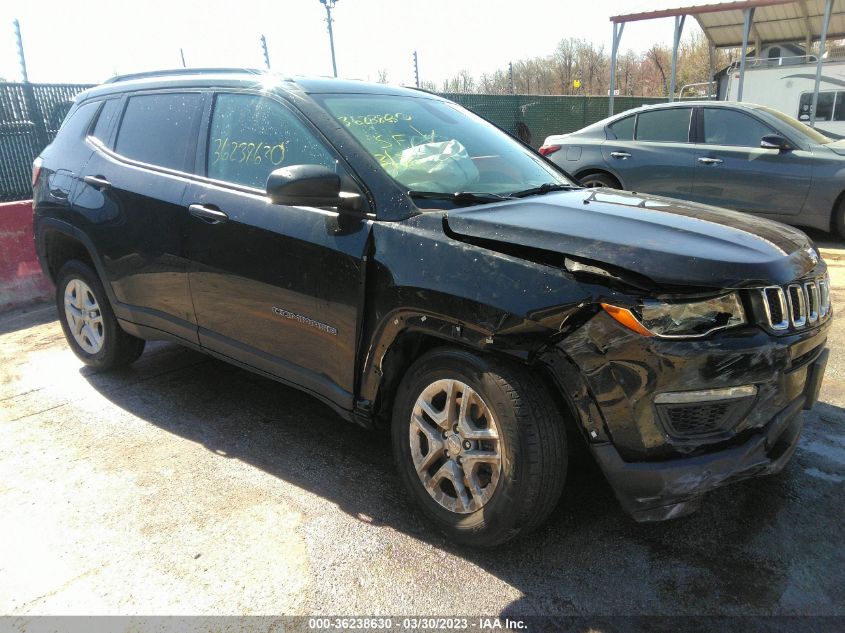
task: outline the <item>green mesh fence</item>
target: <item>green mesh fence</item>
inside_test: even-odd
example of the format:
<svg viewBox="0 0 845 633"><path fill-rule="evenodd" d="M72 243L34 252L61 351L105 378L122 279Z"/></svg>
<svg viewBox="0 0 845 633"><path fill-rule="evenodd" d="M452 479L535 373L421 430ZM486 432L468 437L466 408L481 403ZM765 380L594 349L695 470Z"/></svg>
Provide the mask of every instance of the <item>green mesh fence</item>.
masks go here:
<svg viewBox="0 0 845 633"><path fill-rule="evenodd" d="M460 104L524 140L537 149L549 135L573 132L608 116L608 98L599 96L549 96L527 95L496 95L449 93L439 93L444 97ZM614 97L614 112L618 113L645 104L665 102L665 98L633 97Z"/></svg>
<svg viewBox="0 0 845 633"><path fill-rule="evenodd" d="M0 83L0 202L31 198L31 172L33 160L55 136L76 95L89 86L72 84L48 84Z"/></svg>

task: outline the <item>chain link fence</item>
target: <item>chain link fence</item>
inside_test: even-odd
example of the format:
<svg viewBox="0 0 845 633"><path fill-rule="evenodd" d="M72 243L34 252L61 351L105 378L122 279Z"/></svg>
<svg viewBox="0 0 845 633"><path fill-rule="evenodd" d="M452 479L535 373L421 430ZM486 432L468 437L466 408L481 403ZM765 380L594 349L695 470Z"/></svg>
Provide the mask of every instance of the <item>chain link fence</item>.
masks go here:
<svg viewBox="0 0 845 633"><path fill-rule="evenodd" d="M1 83L0 88L0 201L22 200L31 197L31 162L55 136L76 95L89 85L61 84Z"/></svg>
<svg viewBox="0 0 845 633"><path fill-rule="evenodd" d="M22 200L31 197L31 166L34 159L53 139L75 96L90 86L78 84L46 84L2 83L0 87L0 201ZM484 117L537 149L548 135L575 131L607 116L609 98L592 96L487 95L481 94L441 93L441 96L451 99ZM633 97L615 97L614 110L618 113L644 104L662 102L661 98Z"/></svg>

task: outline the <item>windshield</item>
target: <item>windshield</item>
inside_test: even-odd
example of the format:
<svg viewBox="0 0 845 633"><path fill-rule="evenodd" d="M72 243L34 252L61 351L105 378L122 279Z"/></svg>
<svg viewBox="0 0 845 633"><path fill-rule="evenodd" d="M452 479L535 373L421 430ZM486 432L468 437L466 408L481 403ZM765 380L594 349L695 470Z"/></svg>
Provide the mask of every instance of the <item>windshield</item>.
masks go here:
<svg viewBox="0 0 845 633"><path fill-rule="evenodd" d="M386 172L408 190L438 193L470 192L505 195L544 185L572 185L567 179L540 157L494 126L455 104L426 98L367 94L316 96L330 113L375 157Z"/></svg>
<svg viewBox="0 0 845 633"><path fill-rule="evenodd" d="M784 123L788 125L798 132L809 138L813 142L819 144L827 144L832 142L832 139L826 136L815 129L810 127L803 123L775 109L764 106L757 106L757 108L775 117Z"/></svg>

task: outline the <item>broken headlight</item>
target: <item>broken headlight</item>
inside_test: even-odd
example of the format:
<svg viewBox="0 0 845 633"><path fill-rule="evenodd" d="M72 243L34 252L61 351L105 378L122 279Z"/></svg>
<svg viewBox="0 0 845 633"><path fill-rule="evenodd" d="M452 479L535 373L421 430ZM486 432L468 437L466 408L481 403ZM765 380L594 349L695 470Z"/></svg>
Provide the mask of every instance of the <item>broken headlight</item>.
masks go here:
<svg viewBox="0 0 845 633"><path fill-rule="evenodd" d="M601 304L605 311L617 321L629 329L645 336L654 336L672 338L702 337L715 331L745 324L747 322L740 298L736 292L712 298L692 301L682 300L667 301L646 299L636 308L622 308L606 304Z"/></svg>

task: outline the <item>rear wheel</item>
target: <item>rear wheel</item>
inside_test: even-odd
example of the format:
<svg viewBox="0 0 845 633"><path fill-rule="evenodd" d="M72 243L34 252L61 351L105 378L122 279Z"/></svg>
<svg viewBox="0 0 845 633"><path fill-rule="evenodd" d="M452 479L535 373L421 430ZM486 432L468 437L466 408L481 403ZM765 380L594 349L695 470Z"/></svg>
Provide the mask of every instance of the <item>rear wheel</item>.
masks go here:
<svg viewBox="0 0 845 633"><path fill-rule="evenodd" d="M582 186L589 188L595 188L604 187L614 189L622 189L621 185L614 177L609 174L598 172L586 174L579 179Z"/></svg>
<svg viewBox="0 0 845 633"><path fill-rule="evenodd" d="M61 325L70 347L79 358L88 365L103 370L124 366L135 361L144 350L145 341L128 334L120 327L110 305L104 289L95 271L87 264L78 260L69 260L60 270L57 278L56 301Z"/></svg>
<svg viewBox="0 0 845 633"><path fill-rule="evenodd" d="M452 540L470 545L490 546L502 543L540 524L553 509L559 498L564 484L567 458L565 434L559 412L542 386L523 367L456 349L439 349L428 353L411 366L398 390L393 413L392 434L394 455L403 484L426 516Z"/></svg>

